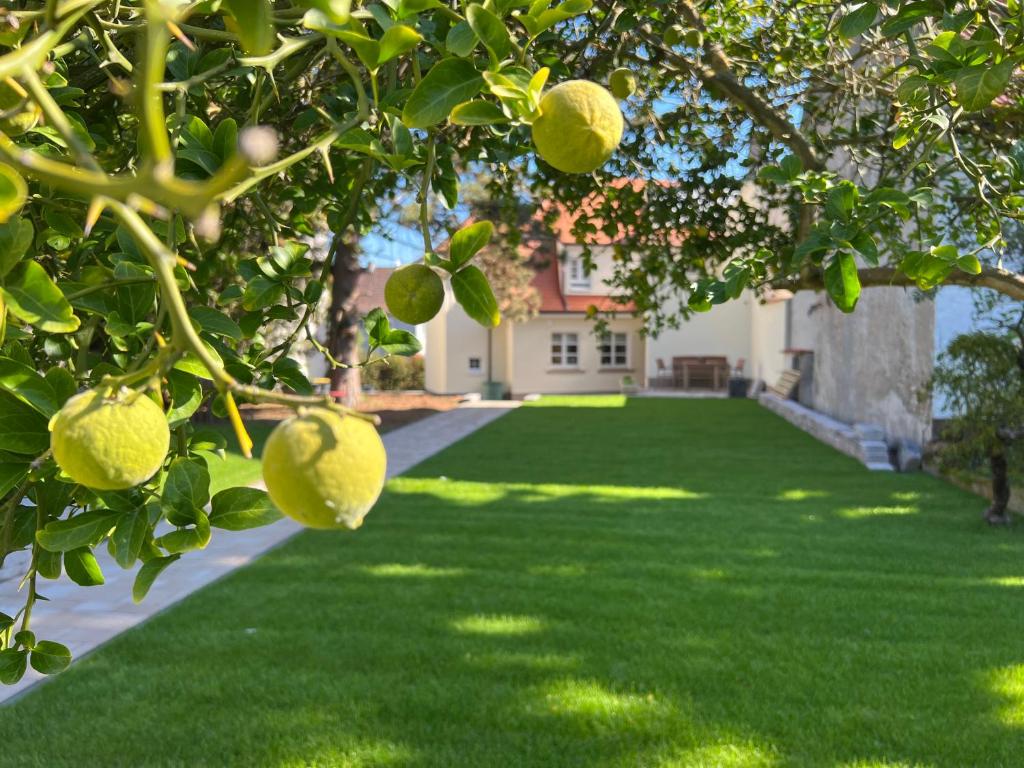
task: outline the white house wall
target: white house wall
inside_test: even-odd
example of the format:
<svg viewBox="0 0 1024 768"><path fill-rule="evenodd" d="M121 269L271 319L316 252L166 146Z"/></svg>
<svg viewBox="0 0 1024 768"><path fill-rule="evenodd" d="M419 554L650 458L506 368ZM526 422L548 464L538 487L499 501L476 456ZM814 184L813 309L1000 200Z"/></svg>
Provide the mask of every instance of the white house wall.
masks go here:
<svg viewBox="0 0 1024 768"><path fill-rule="evenodd" d="M609 332L626 332L629 336L628 354L630 362L625 369L601 370L597 338L593 333L594 324L581 315L550 315L539 316L525 323L515 325L512 331L515 341L512 347L513 393L517 395L586 392L608 392L619 391L622 377L629 374L641 383L645 355L644 342L640 334L641 321L634 318L618 318L608 321ZM575 370L556 369L550 364L551 333L576 333L578 337L579 365Z"/></svg>
<svg viewBox="0 0 1024 768"><path fill-rule="evenodd" d="M771 304L763 304L757 301L753 301L750 314L750 339L751 351L745 375L756 380L760 380L769 385L774 384L790 365L783 351L786 345L786 322L787 302L779 302Z"/></svg>
<svg viewBox="0 0 1024 768"><path fill-rule="evenodd" d="M741 359L746 361L746 371L750 375L753 350L751 341L752 331L752 307L754 300L745 294L739 299L716 306L706 313L695 313L677 329L666 329L656 337L648 338L646 367L649 378L653 378L657 372L657 362L660 358L668 369L672 368L672 358L678 356L726 356L731 366Z"/></svg>

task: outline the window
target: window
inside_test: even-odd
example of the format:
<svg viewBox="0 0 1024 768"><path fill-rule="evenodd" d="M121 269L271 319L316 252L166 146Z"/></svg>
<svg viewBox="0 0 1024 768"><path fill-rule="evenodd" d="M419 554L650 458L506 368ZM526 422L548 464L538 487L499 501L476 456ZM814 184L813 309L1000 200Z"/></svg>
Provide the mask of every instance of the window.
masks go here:
<svg viewBox="0 0 1024 768"><path fill-rule="evenodd" d="M557 367L578 367L579 360L578 355L578 335L574 333L553 333L551 337L551 365Z"/></svg>
<svg viewBox="0 0 1024 768"><path fill-rule="evenodd" d="M602 338L599 347L601 367L628 367L628 337L626 333L606 333Z"/></svg>
<svg viewBox="0 0 1024 768"><path fill-rule="evenodd" d="M589 291L591 287L590 275L585 272L583 261L580 258L572 257L568 261L568 288L571 290Z"/></svg>
<svg viewBox="0 0 1024 768"><path fill-rule="evenodd" d="M477 374L481 372L481 359L478 357L468 357L468 369L471 374Z"/></svg>

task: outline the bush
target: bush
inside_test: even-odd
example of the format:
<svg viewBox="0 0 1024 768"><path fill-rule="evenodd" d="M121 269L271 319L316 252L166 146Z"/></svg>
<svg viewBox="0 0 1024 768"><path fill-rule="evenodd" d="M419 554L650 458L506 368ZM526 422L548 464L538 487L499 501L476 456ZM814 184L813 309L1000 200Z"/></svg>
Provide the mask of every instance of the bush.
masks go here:
<svg viewBox="0 0 1024 768"><path fill-rule="evenodd" d="M393 391L398 390L420 390L424 388L424 361L422 356L416 356L411 358L393 358L386 363L379 363L368 366L363 372L363 381L364 387L375 390Z"/></svg>

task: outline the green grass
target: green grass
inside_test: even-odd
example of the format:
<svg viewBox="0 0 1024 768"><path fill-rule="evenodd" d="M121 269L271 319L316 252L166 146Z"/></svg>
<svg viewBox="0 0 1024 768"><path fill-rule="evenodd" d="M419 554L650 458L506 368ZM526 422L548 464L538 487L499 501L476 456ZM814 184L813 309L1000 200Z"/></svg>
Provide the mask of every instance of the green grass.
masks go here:
<svg viewBox="0 0 1024 768"><path fill-rule="evenodd" d="M260 478L260 467L259 460L265 441L277 423L266 421L248 421L245 426L254 443L252 459L247 459L240 453L234 431L228 423L215 423L203 425L204 429L214 430L222 434L227 439L227 447L223 456L204 452L211 475L211 494L227 488L250 484Z"/></svg>
<svg viewBox="0 0 1024 768"><path fill-rule="evenodd" d="M610 398L551 399L518 410L394 481L358 535L310 532L118 639L0 713L0 764L7 766L392 766L423 767L852 766L1020 766L1024 760L1024 539L1015 531L989 530L980 523L981 500L924 475L871 474L748 401L629 400ZM173 567L202 562L195 554Z"/></svg>

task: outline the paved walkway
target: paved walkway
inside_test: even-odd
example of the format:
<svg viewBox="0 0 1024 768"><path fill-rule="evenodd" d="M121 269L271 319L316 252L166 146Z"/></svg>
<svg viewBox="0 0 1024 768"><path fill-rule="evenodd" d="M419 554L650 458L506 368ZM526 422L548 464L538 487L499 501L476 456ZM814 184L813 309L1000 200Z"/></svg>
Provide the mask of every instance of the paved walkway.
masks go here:
<svg viewBox="0 0 1024 768"><path fill-rule="evenodd" d="M50 600L37 602L33 611L32 628L40 639L54 640L69 646L75 658L79 658L120 633L162 611L197 590L248 563L302 530L298 524L286 519L269 526L244 532L217 531L205 552L188 553L159 577L143 602L135 605L131 598L131 589L138 566L126 571L117 566L102 545L95 551L107 581L103 586L83 588L64 577L57 581L39 580L39 591ZM382 436L388 453L388 478L400 475L426 459L500 417L520 403L512 401L480 401L449 411L436 414ZM0 610L13 615L24 599L16 592L17 580L24 572L25 558L19 553L10 558L0 574ZM29 669L24 678L14 686L0 685L0 703L7 701L40 680L41 676Z"/></svg>

